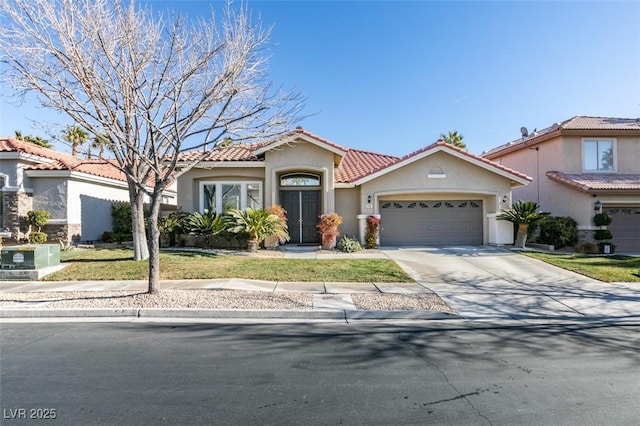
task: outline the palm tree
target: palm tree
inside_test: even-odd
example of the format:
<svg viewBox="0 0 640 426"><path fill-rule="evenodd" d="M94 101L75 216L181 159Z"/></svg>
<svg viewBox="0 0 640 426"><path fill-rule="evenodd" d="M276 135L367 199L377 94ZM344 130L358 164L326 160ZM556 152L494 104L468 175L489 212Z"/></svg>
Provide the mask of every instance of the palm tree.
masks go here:
<svg viewBox="0 0 640 426"><path fill-rule="evenodd" d="M89 138L88 133L78 125L71 126L67 125L66 130L62 132L62 139L71 144L72 152L72 156L77 156L79 148L86 143Z"/></svg>
<svg viewBox="0 0 640 426"><path fill-rule="evenodd" d="M235 233L244 233L248 234L248 250L251 252L256 252L259 244L268 236L271 235L278 237L281 241L288 241L290 238L287 229L286 222L276 215L264 209L255 209L247 208L246 210L230 209L228 213L234 222L229 231Z"/></svg>
<svg viewBox="0 0 640 426"><path fill-rule="evenodd" d="M43 147L47 148L51 148L52 146L49 141L39 136L35 137L30 135L23 136L22 132L17 130L15 131L14 131L16 139L20 140L37 145Z"/></svg>
<svg viewBox="0 0 640 426"><path fill-rule="evenodd" d="M107 145L108 138L104 135L95 135L90 146L90 149L98 149L99 151L98 156L100 159L104 159L104 156Z"/></svg>
<svg viewBox="0 0 640 426"><path fill-rule="evenodd" d="M462 149L466 149L466 144L462 142L464 136L459 134L456 130L452 131L449 131L447 135L443 134L440 135L441 139L447 143Z"/></svg>
<svg viewBox="0 0 640 426"><path fill-rule="evenodd" d="M507 209L497 216L497 220L505 220L518 225L518 227L515 246L519 248L525 248L529 226L538 223L551 213L547 212L540 212L538 204L532 201L519 201L509 209Z"/></svg>

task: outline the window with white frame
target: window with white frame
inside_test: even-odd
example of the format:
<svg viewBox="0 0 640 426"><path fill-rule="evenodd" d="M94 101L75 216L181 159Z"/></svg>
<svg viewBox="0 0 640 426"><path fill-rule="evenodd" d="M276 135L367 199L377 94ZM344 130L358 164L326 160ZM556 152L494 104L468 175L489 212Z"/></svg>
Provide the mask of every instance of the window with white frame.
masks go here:
<svg viewBox="0 0 640 426"><path fill-rule="evenodd" d="M200 182L200 211L204 213L213 212L220 214L225 212L230 209L243 209L250 208L257 209L262 207L262 182Z"/></svg>
<svg viewBox="0 0 640 426"><path fill-rule="evenodd" d="M598 172L615 171L615 160L614 156L615 148L615 140L611 139L583 139L583 170L586 172Z"/></svg>

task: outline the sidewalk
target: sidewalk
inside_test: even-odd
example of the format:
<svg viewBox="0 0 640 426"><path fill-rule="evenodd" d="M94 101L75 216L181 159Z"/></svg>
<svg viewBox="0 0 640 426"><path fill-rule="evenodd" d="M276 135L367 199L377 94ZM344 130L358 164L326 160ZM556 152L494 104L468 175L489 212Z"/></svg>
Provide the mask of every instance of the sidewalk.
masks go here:
<svg viewBox="0 0 640 426"><path fill-rule="evenodd" d="M313 296L313 309L303 310L290 309L280 310L199 309L153 308L91 309L64 309L38 308L36 304L17 307L7 307L0 309L0 318L28 318L75 317L79 318L100 317L135 318L148 317L163 318L215 318L333 320L366 319L449 319L458 317L447 312L420 310L358 310L351 297L352 294L361 294L434 295L433 291L419 283L331 282L322 281L312 282L279 282L233 278L229 279L163 280L160 284L161 290L232 290L277 293L305 293ZM0 281L0 293L48 292L75 292L146 291L148 284L146 280L122 280L114 281ZM281 251L282 257L296 259L389 258L383 251L371 251L364 253L339 253L319 250L315 247L288 246Z"/></svg>

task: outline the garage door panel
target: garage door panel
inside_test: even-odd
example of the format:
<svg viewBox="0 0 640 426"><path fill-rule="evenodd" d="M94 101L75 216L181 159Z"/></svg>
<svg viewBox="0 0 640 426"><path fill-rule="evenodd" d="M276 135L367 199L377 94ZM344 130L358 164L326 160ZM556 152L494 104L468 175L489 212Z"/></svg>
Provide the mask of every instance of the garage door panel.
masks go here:
<svg viewBox="0 0 640 426"><path fill-rule="evenodd" d="M612 207L603 209L612 219L612 221L608 228L613 235L613 242L616 246L616 251L621 252L640 252L640 208L636 207Z"/></svg>
<svg viewBox="0 0 640 426"><path fill-rule="evenodd" d="M381 245L477 245L483 243L483 227L482 200L444 200L442 201L384 201L380 203L381 225Z"/></svg>

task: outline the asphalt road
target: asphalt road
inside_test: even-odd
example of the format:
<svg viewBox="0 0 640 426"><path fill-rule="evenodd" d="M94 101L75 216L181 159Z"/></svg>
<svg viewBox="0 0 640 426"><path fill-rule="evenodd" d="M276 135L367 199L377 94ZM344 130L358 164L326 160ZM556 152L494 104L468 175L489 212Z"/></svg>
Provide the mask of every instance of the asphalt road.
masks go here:
<svg viewBox="0 0 640 426"><path fill-rule="evenodd" d="M640 414L640 324L558 323L553 324L481 323L451 321L396 324L363 322L251 324L121 323L0 323L0 404L2 425L41 424L87 425L172 424L227 424L234 425L269 424L322 425L347 424L378 425L420 424L495 425L546 425L550 424L609 425L637 424ZM56 417L42 421L31 417Z"/></svg>

